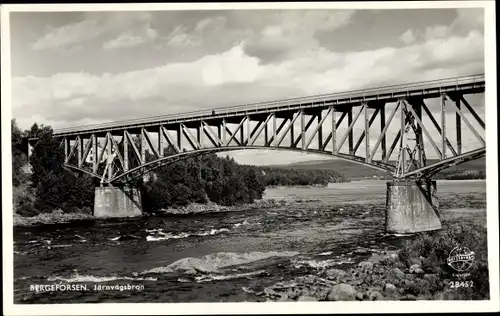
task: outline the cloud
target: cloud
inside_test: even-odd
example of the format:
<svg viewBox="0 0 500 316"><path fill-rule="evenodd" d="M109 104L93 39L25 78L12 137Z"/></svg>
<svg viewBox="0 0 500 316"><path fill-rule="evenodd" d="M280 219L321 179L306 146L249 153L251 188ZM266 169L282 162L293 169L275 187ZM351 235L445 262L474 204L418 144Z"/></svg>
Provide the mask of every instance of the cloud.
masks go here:
<svg viewBox="0 0 500 316"><path fill-rule="evenodd" d="M152 42L158 37L158 32L154 29L151 28L149 24L148 24L135 31L128 31L121 34L117 37L104 43L102 47L106 50L110 50L119 48L124 47L132 47L140 45L145 43Z"/></svg>
<svg viewBox="0 0 500 316"><path fill-rule="evenodd" d="M406 44L411 44L415 42L416 41L416 37L413 31L411 30L412 29L408 30L400 36L400 39Z"/></svg>
<svg viewBox="0 0 500 316"><path fill-rule="evenodd" d="M484 9L470 8L466 9L456 9L457 16L450 25L434 25L426 27L424 30L414 30L410 29L403 33L400 38L405 44L411 44L418 41L422 42L427 41L443 39L454 36L464 36L471 32L477 32L484 35Z"/></svg>
<svg viewBox="0 0 500 316"><path fill-rule="evenodd" d="M60 27L49 32L35 42L32 46L34 50L43 50L51 48L65 47L72 44L79 43L93 39L102 31L102 26L99 26L95 20L87 20ZM88 31L90 30L94 30L94 32Z"/></svg>
<svg viewBox="0 0 500 316"><path fill-rule="evenodd" d="M190 28L183 25L179 25L164 39L164 43L160 47L164 46L180 48L191 47L198 47L204 44L212 42L215 35L217 38L217 42L221 42L221 32L227 33L231 33L231 31L226 30L226 26L227 18L223 16L215 16L202 19L193 25L195 26Z"/></svg>
<svg viewBox="0 0 500 316"><path fill-rule="evenodd" d="M309 50L307 54L288 59L279 63L263 64L256 57L246 54L243 45L238 45L220 54L208 55L188 63L172 63L153 68L114 74L93 75L86 73L63 73L47 77L21 77L13 79L13 105L15 117L23 116L23 113L38 113L53 121L56 128L85 117L91 120L107 121L228 106L268 100L339 91L390 84L480 73L484 71L484 37L478 32L473 31L466 36L432 40L401 48L389 47L363 51L339 53L320 48Z"/></svg>
<svg viewBox="0 0 500 316"><path fill-rule="evenodd" d="M194 29L196 32L217 31L224 29L226 26L227 20L225 17L221 16L217 16L215 17L207 18L203 19L196 23L196 25Z"/></svg>
<svg viewBox="0 0 500 316"><path fill-rule="evenodd" d="M217 46L225 48L243 43L245 54L259 58L263 63L280 61L289 56L297 56L311 49L319 48L319 43L316 37L319 33L336 30L349 24L355 11L341 10L262 10L258 12L258 20L252 13L236 11L219 12L215 15L200 19L194 23L187 22L178 26L164 39L160 47L175 47L179 48L204 46L209 47Z"/></svg>
<svg viewBox="0 0 500 316"><path fill-rule="evenodd" d="M119 33L124 29L129 30L138 27L142 27L152 19L151 15L146 12L85 12L81 21L65 25L55 28L49 28L44 35L40 37L33 43L32 48L36 50L58 49L63 48L77 44L85 43L107 34ZM124 33L123 37L119 36L114 43L108 45L119 45L125 43L137 42L137 39L131 39L130 34ZM146 34L151 36L152 30L148 27Z"/></svg>
<svg viewBox="0 0 500 316"><path fill-rule="evenodd" d="M457 13L457 17L453 23L451 27L452 28L461 33L466 33L472 30L477 30L484 34L484 9L472 8L465 9L456 9Z"/></svg>
<svg viewBox="0 0 500 316"><path fill-rule="evenodd" d="M246 56L241 46L237 46L222 54L205 58L202 70L202 76L204 84L211 86L223 85L229 83L252 83L262 74L263 68L259 66L259 60L254 57Z"/></svg>
<svg viewBox="0 0 500 316"><path fill-rule="evenodd" d="M196 34L190 34L185 26L177 26L166 38L166 46L175 47L192 47L201 46L203 42L201 37Z"/></svg>
<svg viewBox="0 0 500 316"><path fill-rule="evenodd" d="M277 62L283 60L287 57L300 55L311 49L316 49L320 47L316 34L319 32L330 31L346 26L351 20L355 11L345 10L285 10L272 13L270 13L262 18L268 23L263 23L264 26L260 28L260 32L251 33L245 40L245 52L252 56L256 56L264 62Z"/></svg>

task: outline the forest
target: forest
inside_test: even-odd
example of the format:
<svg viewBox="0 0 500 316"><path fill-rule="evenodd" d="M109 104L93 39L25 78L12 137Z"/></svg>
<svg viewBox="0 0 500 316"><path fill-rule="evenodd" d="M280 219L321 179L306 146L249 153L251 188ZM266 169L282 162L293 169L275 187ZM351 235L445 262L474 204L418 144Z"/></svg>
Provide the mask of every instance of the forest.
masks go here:
<svg viewBox="0 0 500 316"><path fill-rule="evenodd" d="M220 157L215 154L206 155L188 158L154 170L145 182L142 177L136 181L142 192L144 212L150 212L169 207L182 206L192 203L205 203L209 201L226 206L250 203L261 198L267 186L320 185L325 185L330 182L343 182L347 181L341 173L329 170L302 170L283 168L262 167L238 164L233 158ZM32 216L42 213L48 213L60 208L65 213L90 212L93 206L94 188L97 182L88 175L67 170L63 165L64 153L59 141L53 138L53 129L49 126L35 124L28 130L22 131L13 119L11 123L12 133L12 175L15 213L22 216ZM27 153L27 137L37 137L39 140L28 160Z"/></svg>

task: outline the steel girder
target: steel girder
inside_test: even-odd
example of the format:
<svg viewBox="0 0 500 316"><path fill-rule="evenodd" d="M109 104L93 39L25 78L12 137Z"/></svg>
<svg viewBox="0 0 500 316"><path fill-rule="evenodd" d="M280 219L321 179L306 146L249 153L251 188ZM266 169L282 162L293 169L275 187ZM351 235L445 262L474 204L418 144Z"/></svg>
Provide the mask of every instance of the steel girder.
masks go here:
<svg viewBox="0 0 500 316"><path fill-rule="evenodd" d="M55 132L54 136L60 139L65 153L65 165L70 169L86 173L100 180L101 184L115 184L128 181L159 167L195 155L245 149L261 149L284 150L325 155L360 163L389 173L397 179L430 177L444 168L484 156L486 151L484 120L467 101L464 95L484 93L484 81L478 80L458 81L455 88L451 85L435 87L431 85L426 89L412 90L405 94L398 90L389 94L375 93L377 98L367 95L362 98L352 97L349 102L342 98L324 99L321 103L317 97L310 103L295 105L267 107L253 111L236 111L229 115L221 115L217 112L187 119L166 120L140 125L122 125L118 128L73 130L69 132ZM476 141L477 147L464 149L463 136L465 128ZM455 113L454 132L447 120L446 112L450 110ZM439 100L439 109L428 107L428 101L431 97ZM373 124L380 126L374 129Z"/></svg>

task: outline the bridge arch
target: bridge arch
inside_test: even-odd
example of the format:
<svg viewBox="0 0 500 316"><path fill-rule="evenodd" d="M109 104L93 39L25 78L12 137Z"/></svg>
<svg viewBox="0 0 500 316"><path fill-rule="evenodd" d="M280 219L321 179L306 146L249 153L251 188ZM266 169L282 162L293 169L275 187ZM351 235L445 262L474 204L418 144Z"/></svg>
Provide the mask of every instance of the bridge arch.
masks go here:
<svg viewBox="0 0 500 316"><path fill-rule="evenodd" d="M66 163L65 167L73 171L85 173L106 183L116 183L125 177L129 181L139 177L158 168L163 167L182 160L206 154L215 153L228 152L247 149L252 150L265 150L290 151L311 154L315 154L331 158L339 159L357 164L363 165L374 169L388 172L391 176L396 168L392 165L379 162L373 162L369 163L362 157L343 154L333 154L327 151L312 150L310 149L304 151L299 148L269 147L261 146L229 146L227 147L218 147L206 148L183 152L156 159L139 166L135 167L112 178L108 181L99 174ZM443 170L470 161L484 157L486 154L486 149L482 148L464 154L434 163L415 171L409 172L408 176L413 176L419 178L429 178Z"/></svg>

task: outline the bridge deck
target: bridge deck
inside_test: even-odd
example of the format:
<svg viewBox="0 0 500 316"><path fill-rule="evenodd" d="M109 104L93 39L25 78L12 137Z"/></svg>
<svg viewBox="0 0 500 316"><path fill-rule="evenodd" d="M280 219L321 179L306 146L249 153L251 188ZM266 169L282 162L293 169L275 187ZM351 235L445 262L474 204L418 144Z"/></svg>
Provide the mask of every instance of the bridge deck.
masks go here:
<svg viewBox="0 0 500 316"><path fill-rule="evenodd" d="M359 106L363 103L373 106L380 102L394 102L401 98L417 97L426 99L438 97L443 93L459 92L465 94L482 93L485 89L485 81L484 74L470 76L450 78L431 81L396 85L376 88L364 89L338 93L304 97L284 100L256 103L247 105L176 114L167 115L93 125L81 126L55 130L54 136L59 137L106 133L106 132L117 133L126 129L145 128L165 125L183 123L187 125L204 120L208 123L224 119L229 121L248 115L252 116L274 112L285 114L289 112L300 110L319 111L334 105L337 112L347 110L354 106Z"/></svg>

